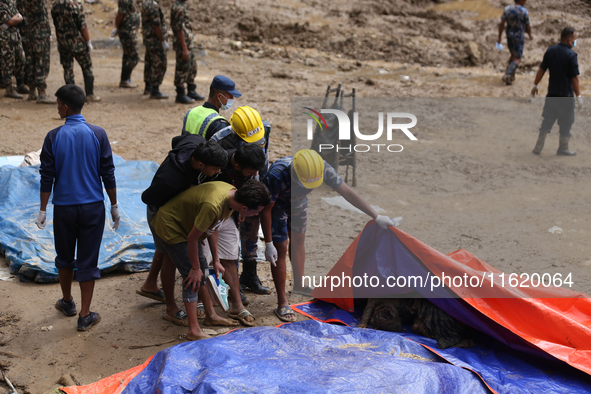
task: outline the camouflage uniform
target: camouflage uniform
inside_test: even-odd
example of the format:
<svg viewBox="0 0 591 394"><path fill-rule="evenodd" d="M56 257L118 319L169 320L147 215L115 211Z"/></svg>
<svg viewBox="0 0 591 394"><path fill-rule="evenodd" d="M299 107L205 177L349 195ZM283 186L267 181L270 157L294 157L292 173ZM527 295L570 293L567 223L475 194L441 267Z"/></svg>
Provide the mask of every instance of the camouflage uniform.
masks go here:
<svg viewBox="0 0 591 394"><path fill-rule="evenodd" d="M17 26L11 26L6 29L0 28L0 58L2 62L0 69L1 77L0 81L3 86L7 85L12 82L13 72L17 79L22 79L24 75L25 54L22 46L21 37ZM10 20L13 16L19 13L17 6L16 0L2 0L0 3L0 25L4 24Z"/></svg>
<svg viewBox="0 0 591 394"><path fill-rule="evenodd" d="M146 46L144 73L144 82L150 86L160 86L166 73L167 63L167 59L166 54L158 37L154 28L160 25L165 42L167 38L167 28L162 9L158 0L144 0L142 7L142 29L144 45Z"/></svg>
<svg viewBox="0 0 591 394"><path fill-rule="evenodd" d="M140 19L136 2L136 0L118 0L118 12L122 14L123 18L118 27L118 33L123 51L122 68L132 70L135 68L140 59L138 49L138 40L137 35L140 23Z"/></svg>
<svg viewBox="0 0 591 394"><path fill-rule="evenodd" d="M29 0L17 0L17 8L23 17L23 21L17 25L21 36L21 41L25 55L25 60L23 72L23 81L25 85L31 69L31 51L30 46L32 42L31 42L29 38L29 34L30 22L26 10L26 2Z"/></svg>
<svg viewBox="0 0 591 394"><path fill-rule="evenodd" d="M501 17L501 19L507 23L506 31L508 50L517 58L521 58L523 54L525 38L525 31L530 22L528 10L524 7L520 5L510 5L505 7L504 11Z"/></svg>
<svg viewBox="0 0 591 394"><path fill-rule="evenodd" d="M26 17L29 23L29 52L31 59L31 65L29 70L28 79L28 84L45 90L47 86L46 81L50 68L50 40L51 32L48 14L44 1L27 0L25 8L26 12Z"/></svg>
<svg viewBox="0 0 591 394"><path fill-rule="evenodd" d="M87 27L82 4L75 0L56 0L51 9L51 13L55 28L58 47L58 51L60 55L60 62L64 69L64 79L66 84L75 84L73 63L74 57L82 69L86 86L89 80L94 80L92 69L92 63L89 49L81 31Z"/></svg>
<svg viewBox="0 0 591 394"><path fill-rule="evenodd" d="M176 67L175 72L174 85L178 87L184 87L184 83L193 84L197 73L197 66L196 59L192 50L193 46L193 35L188 13L187 3L186 0L176 0L172 6L171 11L171 25L173 33L173 48L176 53ZM186 46L189 51L189 59L185 60L182 59L182 47L178 38L178 31L183 31L185 40Z"/></svg>

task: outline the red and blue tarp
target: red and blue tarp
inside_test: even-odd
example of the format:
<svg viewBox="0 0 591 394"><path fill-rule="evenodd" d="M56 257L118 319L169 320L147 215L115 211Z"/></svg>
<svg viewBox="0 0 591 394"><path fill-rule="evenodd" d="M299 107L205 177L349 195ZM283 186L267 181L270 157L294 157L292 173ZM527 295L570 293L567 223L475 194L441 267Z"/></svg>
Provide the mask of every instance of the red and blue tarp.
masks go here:
<svg viewBox="0 0 591 394"><path fill-rule="evenodd" d="M341 287L331 294L318 287L313 295L327 300L296 305L295 309L315 319L340 324L331 324L313 320L286 324L276 327L259 327L235 330L223 336L180 344L159 352L144 364L87 386L63 388L65 393L163 393L259 392L280 393L402 392L419 393L591 393L590 332L590 304L586 295L561 288L522 290L512 295L510 289L500 289L497 298L479 298L468 288L443 289L430 300L451 315L475 328L475 347L438 349L435 341L409 332L395 333L355 327L360 317L361 310L355 310L356 289ZM371 222L332 269L329 275L355 275L367 269L373 275L423 274L428 275L479 275L500 272L466 251L459 251L444 255L397 229L382 230ZM451 291L455 297L441 297Z"/></svg>

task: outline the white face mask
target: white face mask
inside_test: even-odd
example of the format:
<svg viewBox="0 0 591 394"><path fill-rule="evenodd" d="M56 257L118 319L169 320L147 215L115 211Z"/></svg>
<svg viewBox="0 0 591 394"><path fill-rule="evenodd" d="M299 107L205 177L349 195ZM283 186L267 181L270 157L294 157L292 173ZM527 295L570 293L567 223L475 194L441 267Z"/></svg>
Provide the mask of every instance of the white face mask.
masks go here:
<svg viewBox="0 0 591 394"><path fill-rule="evenodd" d="M572 46L573 48L576 47L577 41L575 38L573 45Z"/></svg>
<svg viewBox="0 0 591 394"><path fill-rule="evenodd" d="M220 102L220 104L222 104L220 109L222 110L226 110L230 109L234 102L234 99L227 99L227 100L226 104L224 104L218 99ZM223 96L224 98L226 97L224 96Z"/></svg>

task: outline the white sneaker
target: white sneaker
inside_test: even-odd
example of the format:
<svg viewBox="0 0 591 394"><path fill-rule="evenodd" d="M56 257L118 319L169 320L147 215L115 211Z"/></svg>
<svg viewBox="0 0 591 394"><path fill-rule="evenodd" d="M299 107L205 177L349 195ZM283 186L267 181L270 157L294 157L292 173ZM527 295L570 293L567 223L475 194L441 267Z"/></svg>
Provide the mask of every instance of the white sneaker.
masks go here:
<svg viewBox="0 0 591 394"><path fill-rule="evenodd" d="M213 299L221 306L224 311L229 311L228 296L228 287L225 283L221 278L221 273L220 275L220 279L216 281L215 275L208 275L208 285L209 283L208 289Z"/></svg>

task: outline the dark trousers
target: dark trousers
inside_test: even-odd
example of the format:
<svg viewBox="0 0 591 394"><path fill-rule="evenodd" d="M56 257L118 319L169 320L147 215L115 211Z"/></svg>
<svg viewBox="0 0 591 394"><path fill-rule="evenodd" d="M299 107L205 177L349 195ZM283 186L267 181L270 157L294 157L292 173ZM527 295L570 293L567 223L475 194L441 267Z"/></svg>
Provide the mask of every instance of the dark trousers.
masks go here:
<svg viewBox="0 0 591 394"><path fill-rule="evenodd" d="M100 272L98 268L98 260L105 222L105 214L104 201L94 203L62 206L54 206L54 216L53 220L56 255L55 263L57 268L77 269L76 278L78 282L100 279Z"/></svg>
<svg viewBox="0 0 591 394"><path fill-rule="evenodd" d="M543 119L540 129L541 132L545 131L549 134L555 122L558 121L560 135L567 137L571 136L570 131L575 118L575 101L574 97L546 97L542 115Z"/></svg>

